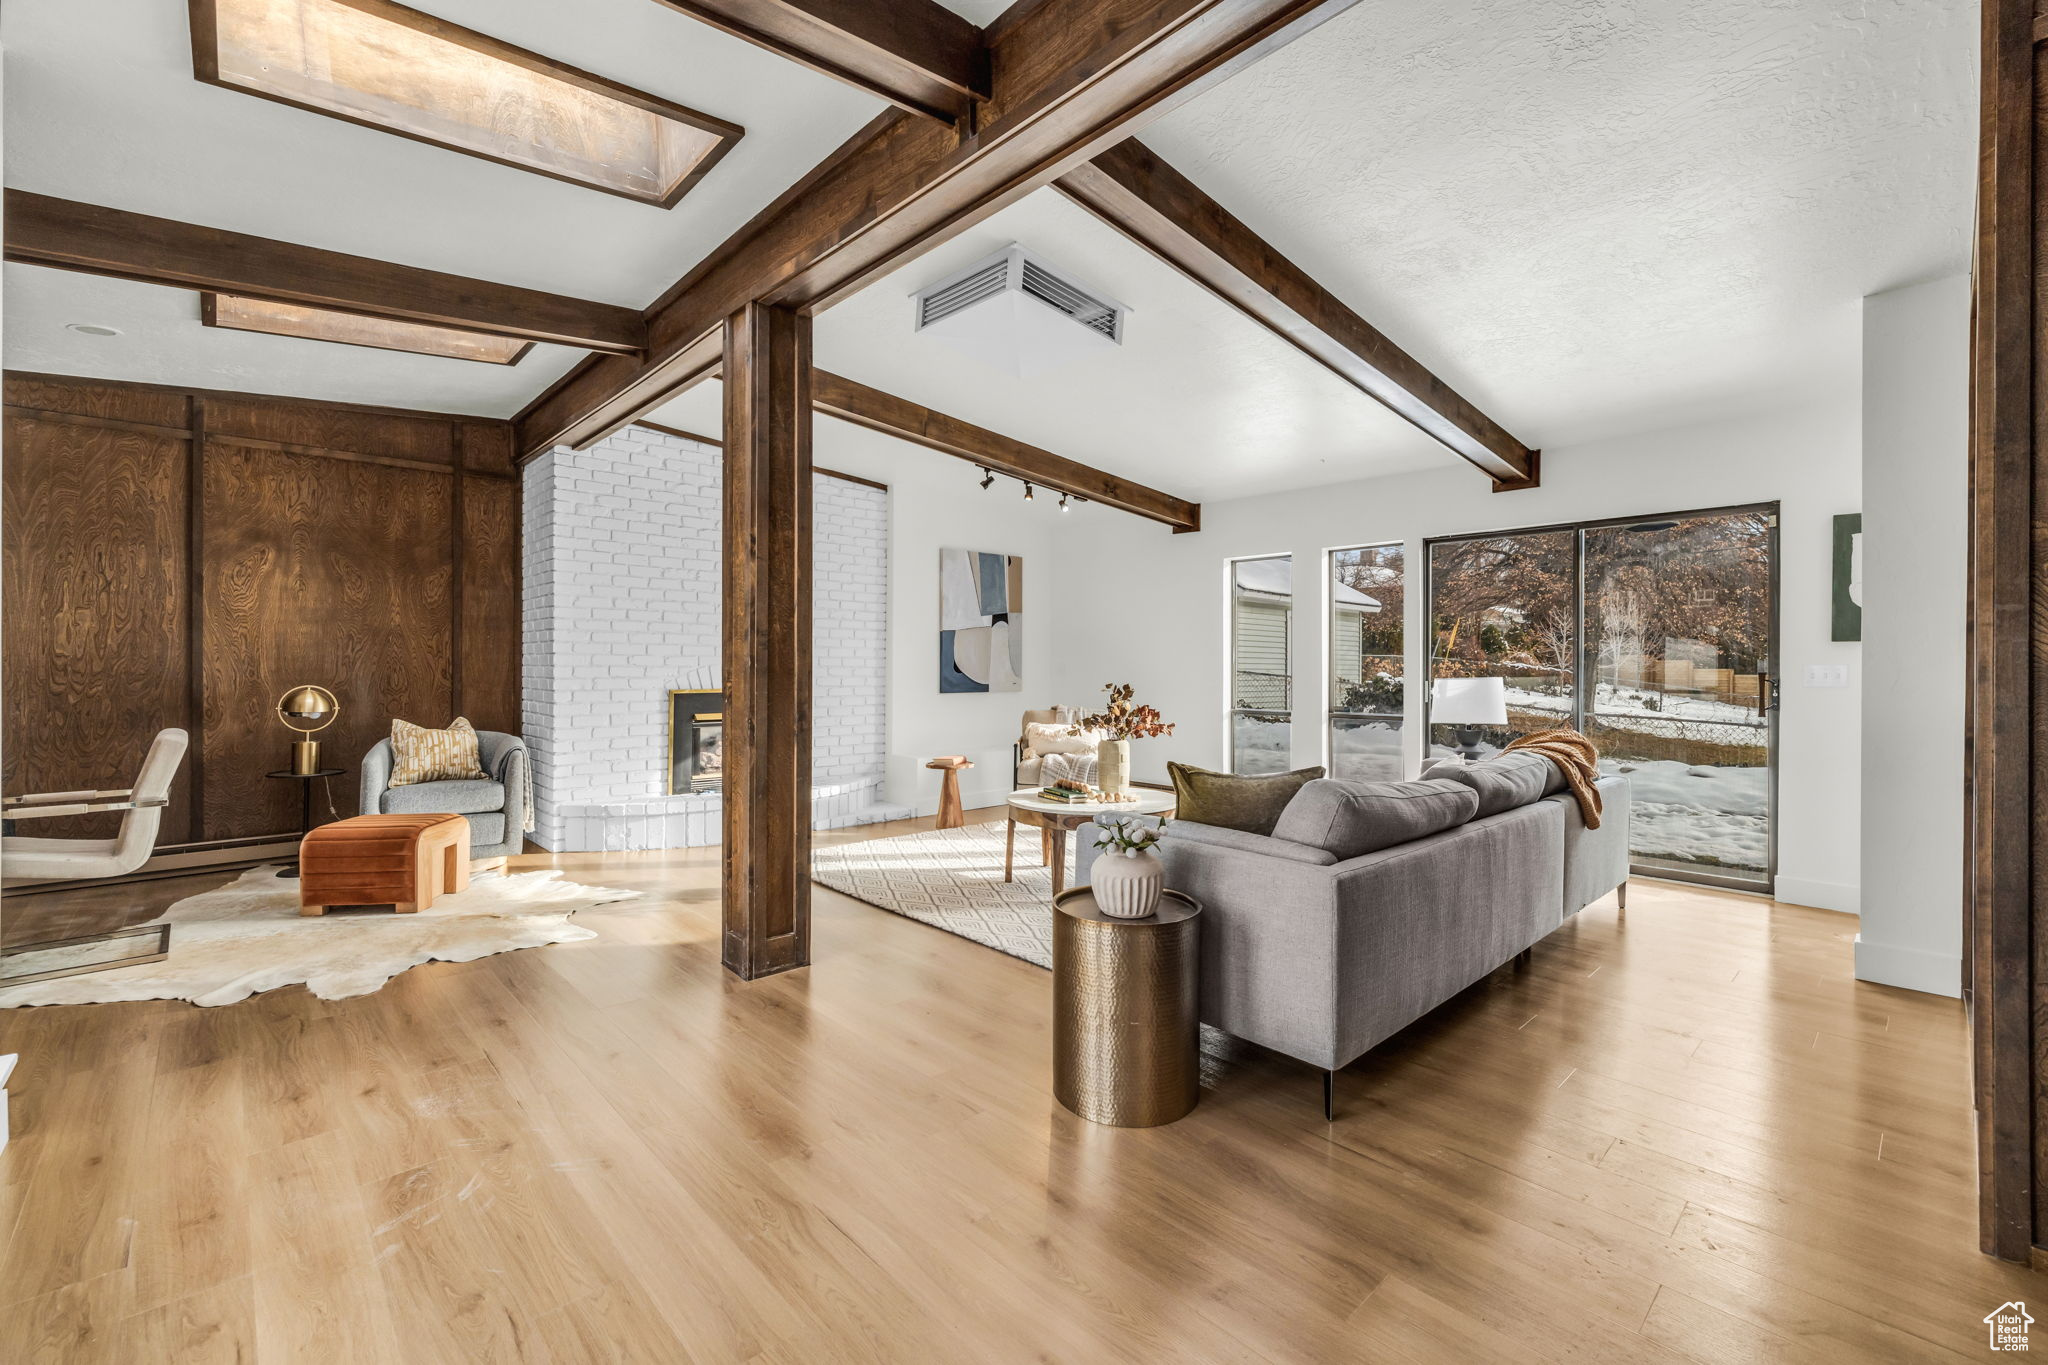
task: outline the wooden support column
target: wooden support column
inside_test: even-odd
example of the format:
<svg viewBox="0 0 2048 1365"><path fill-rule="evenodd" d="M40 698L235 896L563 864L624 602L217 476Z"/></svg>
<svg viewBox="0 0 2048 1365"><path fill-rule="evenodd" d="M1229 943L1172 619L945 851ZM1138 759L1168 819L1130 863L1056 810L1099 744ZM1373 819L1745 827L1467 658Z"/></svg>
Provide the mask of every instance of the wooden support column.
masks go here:
<svg viewBox="0 0 2048 1365"><path fill-rule="evenodd" d="M809 313L752 302L729 317L724 328L723 830L723 963L740 978L753 979L809 963L812 635L812 480L811 321Z"/></svg>
<svg viewBox="0 0 2048 1365"><path fill-rule="evenodd" d="M2035 132L2048 107L2034 0L1986 0L1982 7L1982 93L1972 351L1971 506L1964 815L1969 845L1964 871L1968 1000L1973 1028L1978 1147L1980 1245L1985 1252L2024 1263L2048 1238L2048 815L2038 799L2048 771L2048 704L2041 661L2048 656L2048 503L2048 393L2036 381L2041 356L2048 351L2048 312L2041 308L2036 264L2048 239L2048 193L2044 193Z"/></svg>

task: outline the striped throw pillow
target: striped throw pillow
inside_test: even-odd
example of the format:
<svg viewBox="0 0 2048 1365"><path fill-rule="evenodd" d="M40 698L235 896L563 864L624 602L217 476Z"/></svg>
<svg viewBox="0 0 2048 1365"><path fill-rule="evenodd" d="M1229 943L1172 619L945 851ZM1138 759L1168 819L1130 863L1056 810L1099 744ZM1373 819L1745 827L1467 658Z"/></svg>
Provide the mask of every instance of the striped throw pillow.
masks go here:
<svg viewBox="0 0 2048 1365"><path fill-rule="evenodd" d="M472 780L486 777L480 766L477 736L470 722L458 716L446 730L434 730L394 718L391 736L394 766L387 785L393 787L447 780Z"/></svg>

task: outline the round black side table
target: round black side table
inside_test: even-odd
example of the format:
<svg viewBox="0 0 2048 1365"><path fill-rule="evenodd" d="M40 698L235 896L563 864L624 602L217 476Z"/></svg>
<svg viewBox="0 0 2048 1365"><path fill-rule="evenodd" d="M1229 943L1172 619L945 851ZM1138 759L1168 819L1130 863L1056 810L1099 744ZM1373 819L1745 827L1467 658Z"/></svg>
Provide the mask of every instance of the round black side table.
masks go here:
<svg viewBox="0 0 2048 1365"><path fill-rule="evenodd" d="M271 771L265 774L268 779L300 780L302 797L301 841L311 828L311 781L318 778L329 778L345 774L346 768L323 768L309 774L301 774L286 770ZM296 859L292 865L280 870L278 877L295 879L300 875Z"/></svg>

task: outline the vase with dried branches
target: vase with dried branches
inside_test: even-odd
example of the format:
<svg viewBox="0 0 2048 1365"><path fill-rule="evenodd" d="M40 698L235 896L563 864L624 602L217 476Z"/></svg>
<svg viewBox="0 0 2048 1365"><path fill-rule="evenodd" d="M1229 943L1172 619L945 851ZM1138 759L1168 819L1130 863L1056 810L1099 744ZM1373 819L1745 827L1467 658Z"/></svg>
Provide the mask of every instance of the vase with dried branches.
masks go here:
<svg viewBox="0 0 2048 1365"><path fill-rule="evenodd" d="M1149 705L1133 705L1134 687L1130 684L1105 684L1110 700L1104 710L1078 719L1072 732L1078 736L1092 732L1099 735L1097 785L1108 800L1127 800L1130 794L1129 765L1129 741L1173 734L1174 725L1164 721L1156 707Z"/></svg>

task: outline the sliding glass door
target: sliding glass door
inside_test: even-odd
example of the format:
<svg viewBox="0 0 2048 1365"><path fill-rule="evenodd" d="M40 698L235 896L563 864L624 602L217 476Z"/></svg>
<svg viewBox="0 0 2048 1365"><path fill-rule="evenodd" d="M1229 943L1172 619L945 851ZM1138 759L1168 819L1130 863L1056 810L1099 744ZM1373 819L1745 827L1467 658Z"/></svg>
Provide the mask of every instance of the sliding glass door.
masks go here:
<svg viewBox="0 0 2048 1365"><path fill-rule="evenodd" d="M1502 678L1504 723L1431 725L1431 754L1494 753L1514 735L1568 723L1586 733L1601 750L1603 771L1626 774L1632 783L1631 860L1646 873L1767 891L1774 868L1774 754L1776 587L1776 510L1765 506L1612 521L1430 543L1431 679ZM1434 683L1432 695L1449 700L1443 684Z"/></svg>
<svg viewBox="0 0 2048 1365"><path fill-rule="evenodd" d="M1648 870L1767 885L1771 875L1773 557L1776 517L1763 508L1587 528L1584 534L1587 669L1595 675L1581 727L1602 751L1604 767L1629 773L1633 794L1632 857Z"/></svg>

